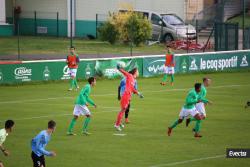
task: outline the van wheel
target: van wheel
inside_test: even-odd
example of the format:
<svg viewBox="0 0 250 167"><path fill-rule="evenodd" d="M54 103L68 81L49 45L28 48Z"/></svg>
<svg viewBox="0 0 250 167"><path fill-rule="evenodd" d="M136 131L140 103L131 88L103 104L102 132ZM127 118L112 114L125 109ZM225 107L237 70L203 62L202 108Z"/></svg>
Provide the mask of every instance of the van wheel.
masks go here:
<svg viewBox="0 0 250 167"><path fill-rule="evenodd" d="M168 43L174 40L171 34L166 34L164 37L164 42L167 43Z"/></svg>

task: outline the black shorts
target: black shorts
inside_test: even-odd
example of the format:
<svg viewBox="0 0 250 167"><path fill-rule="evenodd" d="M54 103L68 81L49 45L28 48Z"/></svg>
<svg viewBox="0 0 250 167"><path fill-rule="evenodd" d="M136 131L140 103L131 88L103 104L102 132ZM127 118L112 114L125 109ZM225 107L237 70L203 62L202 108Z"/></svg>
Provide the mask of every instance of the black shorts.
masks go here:
<svg viewBox="0 0 250 167"><path fill-rule="evenodd" d="M41 157L37 156L33 151L31 154L31 157L33 161L33 167L45 167L45 160L44 155L40 156Z"/></svg>

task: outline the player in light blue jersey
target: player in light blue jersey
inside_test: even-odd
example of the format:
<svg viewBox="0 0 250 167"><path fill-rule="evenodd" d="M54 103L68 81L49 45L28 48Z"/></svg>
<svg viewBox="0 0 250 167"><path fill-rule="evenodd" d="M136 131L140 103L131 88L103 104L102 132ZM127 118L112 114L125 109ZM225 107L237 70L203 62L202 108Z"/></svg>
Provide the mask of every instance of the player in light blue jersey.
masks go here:
<svg viewBox="0 0 250 167"><path fill-rule="evenodd" d="M56 122L52 120L48 122L48 129L46 130L41 131L37 136L32 139L31 144L32 151L31 155L33 162L33 167L45 167L45 160L44 155L49 156L56 156L56 153L53 151L47 151L45 148L48 143L50 140L52 134L55 130L56 126Z"/></svg>

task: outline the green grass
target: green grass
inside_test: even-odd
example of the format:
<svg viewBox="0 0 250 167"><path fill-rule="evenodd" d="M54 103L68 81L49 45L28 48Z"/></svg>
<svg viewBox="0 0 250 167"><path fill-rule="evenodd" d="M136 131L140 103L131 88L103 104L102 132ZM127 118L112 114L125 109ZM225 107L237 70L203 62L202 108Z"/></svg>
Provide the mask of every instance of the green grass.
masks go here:
<svg viewBox="0 0 250 167"><path fill-rule="evenodd" d="M64 55L68 53L68 49L71 41L67 38L42 37L37 37L21 36L20 39L20 53L23 55L27 54L32 55L40 54L55 55ZM130 54L130 46L122 44L118 44L112 45L108 43L97 40L74 39L73 44L77 49L78 54L98 54L96 55L105 54L113 54L111 55L120 54ZM0 37L0 58L2 54L3 55L17 55L17 37ZM145 45L133 48L133 54L155 54L164 53L164 46L156 44L152 46L147 46Z"/></svg>
<svg viewBox="0 0 250 167"><path fill-rule="evenodd" d="M68 83L64 82L60 83L56 83L14 86L0 86L0 114L1 128L5 119L14 119L16 123L15 129L8 137L4 145L11 153L11 157L5 157L0 153L0 159L4 162L5 166L32 166L30 155L30 140L40 131L46 128L47 120L54 119L57 123L57 129L47 147L48 150L54 150L58 153L56 158L46 157L47 166L53 167L57 167L61 166L66 167L118 167L148 167L154 165L165 164L215 156L220 155L225 155L226 148L250 148L250 109L244 109L245 102L250 99L250 72L237 72L235 73L222 73L206 74L206 76L211 77L213 81L212 85L208 90L208 99L212 100L215 104L207 107L207 119L203 122L201 134L204 136L200 139L195 139L191 131L193 124L188 128L183 124L174 129L172 136L168 137L166 133L167 126L169 125L176 119L181 108L188 90L196 81L200 81L204 75L200 74L176 76L176 81L173 87L168 86L162 87L159 83L161 78L138 78L139 88L145 95L144 100L133 96L132 103L132 110L130 113L131 124L128 124L124 130L127 135L122 137L113 135L115 132L113 125L119 108L119 104L117 100L117 86L120 80L99 80L91 95L98 106L97 110L90 106L93 115L89 131L93 134L90 136L84 136L80 135L82 123L82 119L78 120L75 130L78 136L66 136L66 131L72 116L73 104L78 92L73 91L71 92L66 91L68 87ZM225 166L229 167L240 166L250 166L250 159L227 159L221 156L220 158L206 159L172 166L185 167L198 167ZM85 83L81 82L82 87Z"/></svg>
<svg viewBox="0 0 250 167"><path fill-rule="evenodd" d="M234 17L228 20L227 22L230 23L239 23L239 28L243 28L243 15L239 15L239 16ZM246 13L245 20L245 26L246 28L250 27L250 16L247 14Z"/></svg>

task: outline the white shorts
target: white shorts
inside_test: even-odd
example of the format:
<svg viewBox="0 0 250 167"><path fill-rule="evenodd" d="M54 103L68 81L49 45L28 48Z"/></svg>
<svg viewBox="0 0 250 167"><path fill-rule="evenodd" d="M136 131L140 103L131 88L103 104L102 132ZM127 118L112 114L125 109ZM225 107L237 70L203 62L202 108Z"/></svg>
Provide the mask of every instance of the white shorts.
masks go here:
<svg viewBox="0 0 250 167"><path fill-rule="evenodd" d="M70 77L76 77L77 71L77 69L69 68L68 74L69 72Z"/></svg>
<svg viewBox="0 0 250 167"><path fill-rule="evenodd" d="M91 115L91 113L86 105L78 105L76 104L74 108L73 115L79 116L84 115Z"/></svg>
<svg viewBox="0 0 250 167"><path fill-rule="evenodd" d="M175 72L174 67L170 67L166 66L164 68L164 73L167 74L174 74Z"/></svg>
<svg viewBox="0 0 250 167"><path fill-rule="evenodd" d="M191 109L185 109L184 106L181 110L180 115L179 113L179 118L183 119L187 118L191 115L193 117L197 114L199 113L195 107Z"/></svg>
<svg viewBox="0 0 250 167"><path fill-rule="evenodd" d="M200 114L204 116L205 118L206 116L205 106L203 102L200 102L196 104L196 108Z"/></svg>

